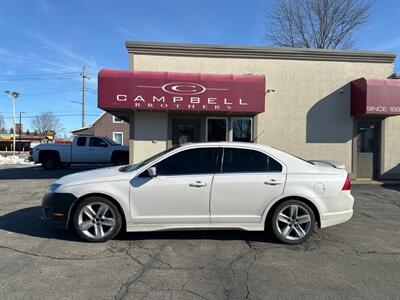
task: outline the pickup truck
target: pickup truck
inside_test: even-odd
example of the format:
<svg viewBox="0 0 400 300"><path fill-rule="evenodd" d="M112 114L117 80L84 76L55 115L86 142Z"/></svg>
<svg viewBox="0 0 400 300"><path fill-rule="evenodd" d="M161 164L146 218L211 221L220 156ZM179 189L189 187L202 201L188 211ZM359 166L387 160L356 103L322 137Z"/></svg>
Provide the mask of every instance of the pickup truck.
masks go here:
<svg viewBox="0 0 400 300"><path fill-rule="evenodd" d="M31 160L37 163L41 163L43 168L48 170L55 169L58 167L66 168L72 164L91 164L100 163L98 164L112 163L116 165L128 164L129 158L129 147L118 144L107 137L103 136L75 136L71 144L56 144L52 143L44 144L39 144L31 149Z"/></svg>

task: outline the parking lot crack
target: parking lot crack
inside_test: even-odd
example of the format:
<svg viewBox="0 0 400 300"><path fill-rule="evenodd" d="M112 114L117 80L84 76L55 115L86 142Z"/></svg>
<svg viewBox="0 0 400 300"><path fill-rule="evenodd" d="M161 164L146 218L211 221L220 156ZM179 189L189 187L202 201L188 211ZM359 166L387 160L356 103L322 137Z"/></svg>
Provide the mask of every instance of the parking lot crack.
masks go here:
<svg viewBox="0 0 400 300"><path fill-rule="evenodd" d="M152 257L152 259L145 263L141 265L141 270L135 273L130 277L121 285L116 294L114 297L117 300L124 299L128 293L131 286L135 284L143 275L154 263L154 262L158 260L159 257L163 251L165 247L163 247L156 255Z"/></svg>
<svg viewBox="0 0 400 300"><path fill-rule="evenodd" d="M35 253L14 248L2 245L0 245L0 249L3 249L18 253L32 256L41 258L45 258L57 260L76 261L84 261L102 259L111 257L113 256L105 256L99 257L98 254L89 257L85 256L75 257L61 257L49 255Z"/></svg>

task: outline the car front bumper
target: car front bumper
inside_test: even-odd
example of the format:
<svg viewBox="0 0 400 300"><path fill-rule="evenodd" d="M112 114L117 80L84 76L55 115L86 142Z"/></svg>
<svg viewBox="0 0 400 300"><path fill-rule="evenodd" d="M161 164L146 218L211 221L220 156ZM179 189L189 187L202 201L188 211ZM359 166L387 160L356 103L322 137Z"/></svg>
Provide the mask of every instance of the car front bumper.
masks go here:
<svg viewBox="0 0 400 300"><path fill-rule="evenodd" d="M73 194L67 193L48 193L43 197L42 204L42 214L41 219L46 223L52 227L63 229L68 229L68 222L70 218L71 210L73 206L77 199Z"/></svg>

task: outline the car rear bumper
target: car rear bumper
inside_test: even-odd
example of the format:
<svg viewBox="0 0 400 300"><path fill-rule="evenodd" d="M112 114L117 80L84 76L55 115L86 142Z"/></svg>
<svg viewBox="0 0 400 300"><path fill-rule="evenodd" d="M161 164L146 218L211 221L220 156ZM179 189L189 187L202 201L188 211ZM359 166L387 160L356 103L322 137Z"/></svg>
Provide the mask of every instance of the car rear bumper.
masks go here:
<svg viewBox="0 0 400 300"><path fill-rule="evenodd" d="M44 197L42 201L42 214L41 219L46 223L52 227L64 229L68 229L68 222L70 217L71 209L77 199L73 194L65 193L47 193Z"/></svg>
<svg viewBox="0 0 400 300"><path fill-rule="evenodd" d="M346 221L350 220L353 215L354 198L349 191L342 191L338 197L331 200L336 203L331 208L328 213L321 214L320 218L321 222L320 227L322 228L327 227L346 222Z"/></svg>
<svg viewBox="0 0 400 300"><path fill-rule="evenodd" d="M321 216L321 228L327 227L335 225L346 222L352 218L353 214L353 209L347 211L332 213L328 213Z"/></svg>

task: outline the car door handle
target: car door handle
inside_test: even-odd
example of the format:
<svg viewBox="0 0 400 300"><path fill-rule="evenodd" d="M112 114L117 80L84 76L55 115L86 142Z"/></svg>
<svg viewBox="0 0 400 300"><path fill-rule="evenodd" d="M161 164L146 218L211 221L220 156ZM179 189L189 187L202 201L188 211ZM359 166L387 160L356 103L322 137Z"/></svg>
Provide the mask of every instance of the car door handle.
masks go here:
<svg viewBox="0 0 400 300"><path fill-rule="evenodd" d="M190 183L189 186L194 187L202 187L207 186L207 183L206 183L199 181L195 181L197 182Z"/></svg>
<svg viewBox="0 0 400 300"><path fill-rule="evenodd" d="M271 186L278 185L279 185L283 183L282 181L278 181L274 179L272 179L264 181L264 184L269 185L273 185Z"/></svg>

